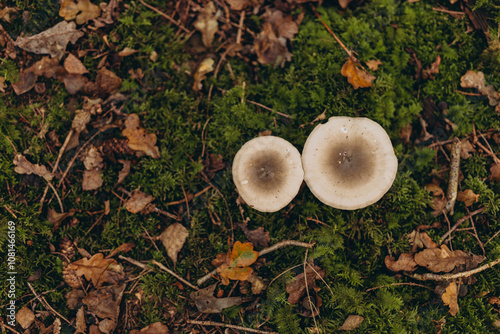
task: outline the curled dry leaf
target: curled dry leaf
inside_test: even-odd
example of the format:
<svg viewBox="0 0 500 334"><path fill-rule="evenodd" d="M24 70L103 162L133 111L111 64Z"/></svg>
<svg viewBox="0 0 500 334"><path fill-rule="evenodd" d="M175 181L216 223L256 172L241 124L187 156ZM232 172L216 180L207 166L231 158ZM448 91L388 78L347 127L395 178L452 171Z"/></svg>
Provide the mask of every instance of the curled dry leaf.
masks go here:
<svg viewBox="0 0 500 334"><path fill-rule="evenodd" d="M103 159L95 146L91 145L83 159L84 165L86 169L83 174L82 189L85 190L93 190L97 189L103 185L103 181L100 175L103 167Z"/></svg>
<svg viewBox="0 0 500 334"><path fill-rule="evenodd" d="M147 195L143 192L137 189L133 191L132 196L129 198L125 204L125 208L130 212L133 213L137 213L141 211L150 203L154 200L154 197L150 195Z"/></svg>
<svg viewBox="0 0 500 334"><path fill-rule="evenodd" d="M286 43L286 38L277 36L276 32L275 32L271 23L265 22L263 25L263 29L254 40L254 48L258 58L258 62L261 64L271 64L275 67L280 66L284 66L285 61L290 61L292 54L288 50Z"/></svg>
<svg viewBox="0 0 500 334"><path fill-rule="evenodd" d="M166 249L168 255L175 265L177 261L177 256L184 244L189 234L188 230L180 223L175 223L168 226L161 234L159 238Z"/></svg>
<svg viewBox="0 0 500 334"><path fill-rule="evenodd" d="M135 244L133 243L123 243L115 249L108 255L107 254L106 258L111 258L114 256L119 253L123 253L131 251L135 246Z"/></svg>
<svg viewBox="0 0 500 334"><path fill-rule="evenodd" d="M63 21L37 35L29 37L18 37L14 44L24 50L39 54L48 54L52 57L56 57L60 60L64 54L66 47L69 42L75 44L78 39L84 35L83 31L76 30L76 23Z"/></svg>
<svg viewBox="0 0 500 334"><path fill-rule="evenodd" d="M349 315L347 319L345 320L343 324L338 330L343 330L350 331L358 328L364 320L365 319L361 316L357 315Z"/></svg>
<svg viewBox="0 0 500 334"><path fill-rule="evenodd" d="M302 273L293 278L290 282L287 283L286 290L289 294L288 301L291 304L297 304L306 293L306 278L307 280L307 288L315 290L320 288L315 285L316 279L322 279L325 275L325 270L324 270L317 266L311 267L307 265L305 273L306 274Z"/></svg>
<svg viewBox="0 0 500 334"><path fill-rule="evenodd" d="M425 185L426 189L426 190L432 193L434 198L433 197L433 201L430 205L433 210L433 215L436 216L440 215L443 211L445 206L448 201L445 196L444 191L437 185L433 183Z"/></svg>
<svg viewBox="0 0 500 334"><path fill-rule="evenodd" d="M253 269L249 267L252 264L258 259L258 252L253 250L253 244L249 243L241 243L240 241L236 241L233 246L233 250L227 254L218 254L216 259L211 263L214 265L218 265L217 271L220 275L223 284L228 285L230 280L238 280L245 281L253 273Z"/></svg>
<svg viewBox="0 0 500 334"><path fill-rule="evenodd" d="M28 307L24 306L17 312L15 317L17 322L20 324L23 329L26 329L31 326L31 325L35 320L35 316L32 310L31 311Z"/></svg>
<svg viewBox="0 0 500 334"><path fill-rule="evenodd" d="M372 82L375 78L374 76L361 69L357 68L355 61L350 57L343 66L341 70L341 74L347 78L349 83L353 86L354 89L360 88L372 87Z"/></svg>
<svg viewBox="0 0 500 334"><path fill-rule="evenodd" d="M113 284L118 283L123 280L125 275L123 271L123 267L114 259L105 259L101 253L97 253L89 259L83 258L68 265L63 272L63 277L67 276L70 277L74 275L78 277L84 276L89 281L93 283L94 287L99 288L102 284L107 283Z"/></svg>
<svg viewBox="0 0 500 334"><path fill-rule="evenodd" d="M385 259L385 264L388 269L395 272L403 271L408 272L412 272L416 270L417 268L417 264L414 259L412 254L408 253L402 253L399 257L397 261L395 261L395 258L390 256L386 256Z"/></svg>
<svg viewBox="0 0 500 334"><path fill-rule="evenodd" d="M132 49L128 47L125 47L122 51L118 52L118 55L122 57L125 57L133 54L139 51Z"/></svg>
<svg viewBox="0 0 500 334"><path fill-rule="evenodd" d="M436 61L433 63L432 63L430 69L428 66L427 68L422 70L422 78L425 79L434 79L433 75L431 74L435 74L439 73L439 66L441 61L441 57L439 55L436 57Z"/></svg>
<svg viewBox="0 0 500 334"><path fill-rule="evenodd" d="M86 333L87 328L86 324L85 315L85 311L84 307L80 307L77 313L76 318L76 330L75 334L82 333Z"/></svg>
<svg viewBox="0 0 500 334"><path fill-rule="evenodd" d="M125 282L122 284L115 284L98 288L89 292L87 296L82 299L83 302L91 313L102 319L110 319L115 325L111 324L110 327L115 328L119 313L121 300L126 286ZM104 323L109 326L109 322Z"/></svg>
<svg viewBox="0 0 500 334"><path fill-rule="evenodd" d="M474 88L478 89L479 93L487 96L489 100L489 104L492 106L496 106L499 102L500 98L500 93L496 92L493 85L487 85L485 80L484 73L480 71L476 72L471 70L468 70L465 75L461 77L461 87L466 88Z"/></svg>
<svg viewBox="0 0 500 334"><path fill-rule="evenodd" d="M464 190L466 191L459 191L457 195L457 200L463 202L464 202L465 206L468 207L472 206L478 199L480 195L476 194L471 190L469 189Z"/></svg>
<svg viewBox="0 0 500 334"><path fill-rule="evenodd" d="M497 181L495 182L500 182L500 164L498 164L494 163L490 168L490 174L489 178L492 180Z"/></svg>
<svg viewBox="0 0 500 334"><path fill-rule="evenodd" d="M72 209L68 212L64 213L58 213L52 208L48 208L48 213L47 220L53 224L53 231L54 231L60 226L64 219L65 219L74 215L75 211L76 210Z"/></svg>
<svg viewBox="0 0 500 334"><path fill-rule="evenodd" d="M122 170L119 172L118 176L118 180L116 184L117 185L121 184L123 182L130 172L131 165L131 161L123 160L124 159L120 159L117 161L123 165L123 166Z"/></svg>
<svg viewBox="0 0 500 334"><path fill-rule="evenodd" d="M147 155L153 158L159 158L160 156L159 150L156 144L157 139L155 134L149 134L145 129L140 126L140 122L139 117L135 114L130 114L125 121L125 128L122 132L122 135L128 138L128 146L133 150L145 153Z"/></svg>
<svg viewBox="0 0 500 334"><path fill-rule="evenodd" d="M470 142L471 141L466 138L465 138L461 140L461 151L460 155L461 159L468 159L471 155L471 153L475 153L476 151Z"/></svg>
<svg viewBox="0 0 500 334"><path fill-rule="evenodd" d="M211 1L206 3L198 15L197 19L193 25L197 30L201 32L203 44L208 48L211 47L215 36L215 34L218 30L218 26L216 10L214 3Z"/></svg>
<svg viewBox="0 0 500 334"><path fill-rule="evenodd" d="M449 272L453 270L456 266L461 265L466 265L473 260L473 257L468 255L464 252L459 250L451 251L449 249L446 245L441 245L441 248L437 248L427 249L415 254L414 259L417 264L421 266L426 268L435 273L440 272Z"/></svg>
<svg viewBox="0 0 500 334"><path fill-rule="evenodd" d="M99 17L101 10L99 6L93 4L88 0L76 0L76 2L73 0L62 0L61 7L60 5L59 15L65 19L66 21L70 21L76 18L76 23L79 25L83 24L90 20L92 20Z"/></svg>
<svg viewBox="0 0 500 334"><path fill-rule="evenodd" d="M194 75L194 79L193 90L195 91L199 91L203 88L202 82L206 77L206 75L214 70L213 66L215 61L211 58L206 58L201 62L196 71Z"/></svg>
<svg viewBox="0 0 500 334"><path fill-rule="evenodd" d="M442 300L444 304L449 306L450 309L449 312L452 316L454 316L458 313L459 309L458 302L458 290L457 286L455 282L451 282L446 289L445 293L443 293L442 298Z"/></svg>
<svg viewBox="0 0 500 334"><path fill-rule="evenodd" d="M258 227L258 228L254 230L250 230L246 225L242 223L238 223L237 226L241 228L248 240L256 247L268 247L268 242L269 244L270 240L269 232L265 232L263 227Z"/></svg>
<svg viewBox="0 0 500 334"><path fill-rule="evenodd" d="M204 313L221 313L223 309L240 304L245 300L240 297L236 297L216 298L214 295L214 291L217 285L217 283L205 288L195 291L190 294L190 298L194 301L197 307L199 312Z"/></svg>
<svg viewBox="0 0 500 334"><path fill-rule="evenodd" d="M140 330L133 329L130 333L131 334L169 334L169 328L165 325L160 322L156 322Z"/></svg>
<svg viewBox="0 0 500 334"><path fill-rule="evenodd" d="M28 161L23 155L17 154L14 159L13 162L15 166L15 172L19 174L34 174L44 178L46 181L51 181L54 175L48 171L46 167L38 164L33 164Z"/></svg>
<svg viewBox="0 0 500 334"><path fill-rule="evenodd" d="M96 79L97 88L100 95L112 94L117 92L121 85L122 79L113 72L105 68L101 68L98 72Z"/></svg>
<svg viewBox="0 0 500 334"><path fill-rule="evenodd" d="M437 248L438 246L430 237L425 231L423 232L415 230L413 232L407 235L408 240L409 238L410 245L411 245L418 248Z"/></svg>

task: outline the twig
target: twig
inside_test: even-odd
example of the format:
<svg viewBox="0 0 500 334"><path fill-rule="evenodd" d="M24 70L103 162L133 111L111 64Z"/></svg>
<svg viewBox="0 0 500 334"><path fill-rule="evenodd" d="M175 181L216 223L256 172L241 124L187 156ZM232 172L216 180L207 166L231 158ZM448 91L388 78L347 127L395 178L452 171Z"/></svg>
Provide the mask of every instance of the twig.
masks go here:
<svg viewBox="0 0 500 334"><path fill-rule="evenodd" d="M164 17L170 21L181 29L185 32L189 34L191 33L190 31L181 24L179 23L174 19L173 18L154 7L146 3L142 0L139 0L143 5L157 13Z"/></svg>
<svg viewBox="0 0 500 334"><path fill-rule="evenodd" d="M443 213L449 213L453 216L455 203L456 202L458 186L458 182L460 167L460 163L461 141L456 137L455 137L452 145L451 154L450 173L447 193L447 197L448 201L445 206Z"/></svg>
<svg viewBox="0 0 500 334"><path fill-rule="evenodd" d="M9 326L2 322L0 322L0 328L2 328L2 334L4 331L3 329L8 329L14 333L17 334L21 334L21 333L17 331L13 328Z"/></svg>
<svg viewBox="0 0 500 334"><path fill-rule="evenodd" d="M306 249L303 265L304 274L304 278L305 288L307 295L309 306L310 311L311 309L311 314L312 314L315 327L316 330L318 330L315 313L316 309L315 305L312 303L309 291L307 276L307 262L308 250L310 249Z"/></svg>
<svg viewBox="0 0 500 334"><path fill-rule="evenodd" d="M277 114L283 117L291 119L292 118L293 118L292 116L276 111L273 109L264 105L254 101L246 100L246 102L248 102L252 104L256 105L269 111L275 112Z"/></svg>
<svg viewBox="0 0 500 334"><path fill-rule="evenodd" d="M266 248L259 252L259 256L262 256L283 247L288 246L296 246L308 248L312 248L315 244L316 243L308 243L300 242L292 240L286 240L281 242L280 242L270 247ZM217 269L214 269L209 273L199 279L198 278L197 285L201 285L207 281L217 273Z"/></svg>
<svg viewBox="0 0 500 334"><path fill-rule="evenodd" d="M263 334L279 334L276 332L272 332L249 328L236 325L221 323L219 322L207 321L189 320L188 318L187 323L204 326L217 326L235 329L238 330L254 333Z"/></svg>
<svg viewBox="0 0 500 334"><path fill-rule="evenodd" d="M156 265L161 269L165 271L179 280L193 289L198 290L199 290L199 288L195 286L177 274L160 263L155 260L152 260L152 263Z"/></svg>
<svg viewBox="0 0 500 334"><path fill-rule="evenodd" d="M52 189L57 199L60 206L61 212L62 213L64 213L64 209L62 201L57 192L57 191L50 181L47 181L47 185Z"/></svg>
<svg viewBox="0 0 500 334"><path fill-rule="evenodd" d="M445 281L458 278L463 278L468 277L490 268L500 263L500 258L489 263L475 269L467 271L454 274L437 275L432 273L420 274L410 274L406 276L419 280L424 281L428 280L437 281Z"/></svg>
<svg viewBox="0 0 500 334"><path fill-rule="evenodd" d="M336 35L328 26L322 19L320 15L312 5L311 7L314 13L319 20L322 24L327 30L335 39L344 50L346 51L350 58L354 60L359 63L359 62L354 56L351 51L347 49L347 48L343 43Z"/></svg>
<svg viewBox="0 0 500 334"><path fill-rule="evenodd" d="M492 240L500 234L500 230L499 230L483 245L486 245Z"/></svg>
<svg viewBox="0 0 500 334"><path fill-rule="evenodd" d="M483 133L479 133L479 134L485 142L489 148L490 149L488 149L478 141L476 144L482 148L486 153L492 157L496 165L500 163L500 159L495 155L489 143L486 139L482 134Z"/></svg>
<svg viewBox="0 0 500 334"><path fill-rule="evenodd" d="M194 195L192 196L194 197L189 198L188 199L186 195L184 199L167 203L166 205L168 206L181 204L186 202L187 199L190 200L194 199L194 198L198 197L207 191L212 188L212 186L208 186Z"/></svg>
<svg viewBox="0 0 500 334"><path fill-rule="evenodd" d="M487 208L483 207L476 210L461 218L451 227L449 231L444 234L441 238L439 244L442 244L446 238L464 222L471 217L476 215L480 213L486 209Z"/></svg>
<svg viewBox="0 0 500 334"><path fill-rule="evenodd" d="M27 284L35 296L38 301L48 310L52 312L62 319L66 321L67 323L73 327L75 327L72 323L59 313L51 307L45 299L45 298L38 295L38 294L33 287L28 281Z"/></svg>
<svg viewBox="0 0 500 334"><path fill-rule="evenodd" d="M480 247L482 249L483 255L485 255L485 251L484 246L478 235L476 227L474 221L473 217L470 217L470 218L472 225L474 233L474 235L476 239L477 240Z"/></svg>
<svg viewBox="0 0 500 334"><path fill-rule="evenodd" d="M117 257L128 262L143 269L144 270L153 270L145 264L142 263L134 259L128 257L122 256L124 255L120 255Z"/></svg>
<svg viewBox="0 0 500 334"><path fill-rule="evenodd" d="M243 10L244 11L241 11L240 19L238 29L236 40L236 44L240 44L241 43L241 39L242 33L243 25L245 18L245 14L247 13Z"/></svg>
<svg viewBox="0 0 500 334"><path fill-rule="evenodd" d="M429 290L434 291L434 290L426 286L420 284L409 282L407 283L394 283L386 285L379 286L367 289L367 290L364 291L367 292L382 288L394 286L408 285L421 287Z"/></svg>

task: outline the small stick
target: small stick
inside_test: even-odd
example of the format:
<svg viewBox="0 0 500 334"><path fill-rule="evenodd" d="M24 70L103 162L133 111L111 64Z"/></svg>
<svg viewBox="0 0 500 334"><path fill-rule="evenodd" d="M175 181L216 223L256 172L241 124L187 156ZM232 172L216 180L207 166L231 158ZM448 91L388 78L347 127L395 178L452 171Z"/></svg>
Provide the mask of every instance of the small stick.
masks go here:
<svg viewBox="0 0 500 334"><path fill-rule="evenodd" d="M436 146L439 146L444 145L450 143L454 142L453 141L453 139L449 140L443 141L438 141L427 146L428 148L432 148Z"/></svg>
<svg viewBox="0 0 500 334"><path fill-rule="evenodd" d="M241 11L240 19L239 23L238 30L236 38L236 44L240 44L241 43L241 39L242 33L243 25L245 18L246 13L243 9L243 11Z"/></svg>
<svg viewBox="0 0 500 334"><path fill-rule="evenodd" d="M246 100L246 102L248 102L252 104L256 105L265 109L269 111L275 112L277 114L283 117L288 118L293 118L292 116L276 111L273 109L264 105L254 101Z"/></svg>
<svg viewBox="0 0 500 334"><path fill-rule="evenodd" d="M489 263L475 269L467 271L454 274L437 275L431 273L406 275L412 278L423 281L429 280L436 281L445 281L458 278L464 278L478 273L487 269L491 268L499 263L500 263L500 258Z"/></svg>
<svg viewBox="0 0 500 334"><path fill-rule="evenodd" d="M313 304L311 300L307 279L307 258L309 249L306 249L303 265L304 275L304 280L309 306L311 313L312 314L315 327L315 329L319 329L318 328L315 315L315 311L317 311L316 307Z"/></svg>
<svg viewBox="0 0 500 334"><path fill-rule="evenodd" d="M464 222L471 217L476 215L480 213L485 210L485 206L474 211L463 217L458 220L457 221L454 226L450 228L449 231L444 234L441 238L439 244L442 244L446 238Z"/></svg>
<svg viewBox="0 0 500 334"><path fill-rule="evenodd" d="M185 190L183 186L181 184L181 189L182 189L185 200L187 211L187 217L189 221L190 219L190 211L189 202L186 191Z"/></svg>
<svg viewBox="0 0 500 334"><path fill-rule="evenodd" d="M181 24L168 15L164 13L156 8L146 3L142 0L139 0L143 5L157 13L164 17L173 23L185 32L189 34L191 32Z"/></svg>
<svg viewBox="0 0 500 334"><path fill-rule="evenodd" d="M429 290L434 291L434 290L426 286L420 284L409 282L407 283L394 283L386 285L379 286L367 289L365 292L367 292L382 288L394 286L408 285L421 287Z"/></svg>
<svg viewBox="0 0 500 334"><path fill-rule="evenodd" d="M264 249L259 252L259 256L262 256L267 254L280 248L287 246L296 246L308 248L312 248L315 244L316 243L307 243L291 240L286 240L278 243L270 247ZM210 279L211 277L217 273L217 269L215 269L211 271L211 272L199 279L198 278L197 284L198 286L204 283Z"/></svg>
<svg viewBox="0 0 500 334"><path fill-rule="evenodd" d="M59 205L60 205L61 213L64 213L64 210L62 201L57 192L57 191L50 181L47 181L47 185L52 189L58 201Z"/></svg>
<svg viewBox="0 0 500 334"><path fill-rule="evenodd" d="M476 239L477 240L480 247L482 249L483 255L485 255L485 251L484 246L478 235L476 227L474 221L473 217L470 217L470 218L474 232L474 235Z"/></svg>
<svg viewBox="0 0 500 334"><path fill-rule="evenodd" d="M45 299L45 298L38 295L38 294L33 287L28 281L27 284L32 292L35 296L38 301L47 309L55 314L59 317L66 321L67 323L73 327L72 323L59 313L51 307Z"/></svg>
<svg viewBox="0 0 500 334"><path fill-rule="evenodd" d="M156 265L161 269L165 271L179 280L193 289L198 290L200 289L196 286L195 286L177 274L160 263L155 260L152 260L152 263Z"/></svg>
<svg viewBox="0 0 500 334"><path fill-rule="evenodd" d="M461 141L455 136L452 146L451 153L450 174L447 195L448 202L447 202L443 211L445 214L449 212L452 216L454 212L454 208L457 197L458 184L458 180L460 168L460 163Z"/></svg>
<svg viewBox="0 0 500 334"><path fill-rule="evenodd" d="M500 230L496 232L484 245L486 245L492 240L500 234Z"/></svg>
<svg viewBox="0 0 500 334"><path fill-rule="evenodd" d="M249 328L236 325L227 324L218 322L210 321L203 321L193 320L187 319L187 323L204 326L217 326L235 329L237 330L261 334L279 334L276 332L272 332Z"/></svg>
<svg viewBox="0 0 500 334"><path fill-rule="evenodd" d="M477 144L479 146L489 155L492 157L496 165L500 163L500 159L495 155L489 143L486 139L482 134L483 133L478 133L485 142L489 148L490 149L488 149L478 141Z"/></svg>
<svg viewBox="0 0 500 334"><path fill-rule="evenodd" d="M4 331L3 329L8 329L14 333L17 334L22 334L20 333L13 328L9 326L2 322L0 324L0 328L2 328L2 334Z"/></svg>

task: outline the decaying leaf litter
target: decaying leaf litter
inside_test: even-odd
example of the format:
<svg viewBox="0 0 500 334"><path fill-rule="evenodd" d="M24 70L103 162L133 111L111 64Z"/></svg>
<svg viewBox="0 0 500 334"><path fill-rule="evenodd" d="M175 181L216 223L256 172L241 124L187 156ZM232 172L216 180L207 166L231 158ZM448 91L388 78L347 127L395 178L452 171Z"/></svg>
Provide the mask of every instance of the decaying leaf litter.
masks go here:
<svg viewBox="0 0 500 334"><path fill-rule="evenodd" d="M494 73L495 45L491 13L464 0L434 7L414 1L394 5L444 20L460 33L473 35L477 41L466 41L481 50L474 67L450 68L454 54L463 53L460 41L435 42L431 53L410 44L391 58L364 45L345 21L363 19L371 5L341 0L333 6L313 1L264 2L260 1L180 1L174 4L111 1L97 5L88 0L63 1L54 5L53 18L41 26L14 27L17 22L33 23L38 9L3 6L0 12L0 43L4 48L0 76L3 103L9 108L28 108L14 114L5 113L3 160L11 171L5 178L5 193L13 198L2 200L8 219L21 219L20 229L28 228L26 208L52 225L41 234L33 230L23 242L43 251L56 269L40 264L30 284L20 283L33 299L18 309L16 325L1 325L10 330L28 329L54 334L63 328L92 333L108 333L121 330L158 333L176 329L197 331L223 327L259 333L278 332L353 330L373 331L391 326L369 309L401 310L399 291L435 290L412 304L418 309L437 296L433 306L439 313L403 324L408 329L422 321L435 322L438 332L468 327L455 322L474 297L494 311L498 291L483 276L495 274L498 221L500 164L497 154L499 142L498 78ZM243 142L242 133L250 139L264 130L293 138L299 146L322 114L337 115L336 107L355 116L372 116L391 131L401 165L394 189L375 207L352 215L322 207L306 193L276 215L260 215L237 200L233 185L226 181L233 154ZM301 77L292 72L312 59L318 62L311 83L326 73L336 78L343 92L342 100L306 110L297 95L285 104L257 90L280 72L297 85ZM166 62L161 48L125 42L127 28L154 20L188 56ZM392 123L373 111L389 101L383 90L391 91L391 73L400 57L406 61L406 71L399 79L414 82L414 88L401 84L419 104L402 105L401 119ZM160 90L170 112L183 107L178 119L187 125L181 132L159 126L163 118L147 103L135 108L133 104ZM433 82L439 85L450 72L454 93L432 92ZM498 315L489 314L480 321L465 321L471 326L496 327ZM335 68L319 72L321 57L325 57L336 52ZM311 38L305 32L316 31L319 44L305 57ZM311 104L319 102L322 87L312 85ZM394 35L405 29L405 22L389 23ZM196 145L184 141L183 133L197 133ZM13 129L42 140L27 143ZM221 140L211 137L224 124ZM378 247L361 250L368 239ZM183 86L183 98L173 96L173 92ZM48 277L62 283L60 287L46 283ZM152 175L169 175L164 181L156 181ZM149 307L159 301L163 307L153 311ZM228 108L231 117L221 116L222 108ZM340 101L350 99L351 106L345 108ZM246 121L234 128L238 117ZM37 237L49 233L49 241ZM202 286L215 279L221 283ZM342 312L332 314L332 305ZM405 211L417 216L413 221Z"/></svg>

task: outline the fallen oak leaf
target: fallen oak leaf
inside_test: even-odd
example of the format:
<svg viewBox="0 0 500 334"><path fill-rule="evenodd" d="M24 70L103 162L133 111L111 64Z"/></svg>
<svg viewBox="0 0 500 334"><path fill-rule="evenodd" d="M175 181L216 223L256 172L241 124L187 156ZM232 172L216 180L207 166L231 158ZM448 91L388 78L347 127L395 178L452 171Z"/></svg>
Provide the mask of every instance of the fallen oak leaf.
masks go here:
<svg viewBox="0 0 500 334"><path fill-rule="evenodd" d="M358 68L354 60L350 57L347 61L343 66L341 70L341 74L347 78L349 83L353 86L354 89L372 87L372 82L375 78L374 76L361 69Z"/></svg>
<svg viewBox="0 0 500 334"><path fill-rule="evenodd" d="M194 301L197 307L199 312L206 313L221 313L223 309L228 308L232 306L238 305L245 301L242 297L236 297L216 298L214 295L214 291L218 283L212 285L200 290L192 292L190 295L190 299Z"/></svg>
<svg viewBox="0 0 500 334"><path fill-rule="evenodd" d="M500 182L500 164L494 163L490 168L490 174L489 176L490 180L497 181L495 182Z"/></svg>
<svg viewBox="0 0 500 334"><path fill-rule="evenodd" d="M99 288L104 283L114 284L120 282L125 276L122 265L121 267L115 259L105 259L102 253L97 253L89 259L83 258L77 261L70 263L63 271L63 276L66 282L66 277L70 278L73 276L79 277L84 276L89 281L93 283L94 287Z"/></svg>
<svg viewBox="0 0 500 334"><path fill-rule="evenodd" d="M160 156L159 150L157 146L155 146L157 139L155 134L149 134L145 129L140 126L140 122L139 117L135 114L131 114L126 117L125 123L125 128L122 132L122 135L128 138L128 142L127 144L132 150L142 152L153 158L159 158Z"/></svg>
<svg viewBox="0 0 500 334"><path fill-rule="evenodd" d="M378 60L370 60L366 62L366 64L370 70L375 71L377 71L379 66L383 64L381 61L382 60L376 59Z"/></svg>
<svg viewBox="0 0 500 334"><path fill-rule="evenodd" d="M211 47L215 36L215 34L218 30L218 26L216 10L214 3L211 1L204 6L198 15L197 19L193 25L197 30L201 32L202 36L202 41L206 48Z"/></svg>
<svg viewBox="0 0 500 334"><path fill-rule="evenodd" d="M478 199L480 195L479 194L475 194L472 190L468 189L464 190L466 191L459 191L457 194L457 201L460 201L464 203L466 207L469 207L473 205Z"/></svg>
<svg viewBox="0 0 500 334"><path fill-rule="evenodd" d="M216 259L211 264L221 264L217 267L217 271L220 275L223 284L228 285L230 280L239 280L244 281L248 279L254 270L248 266L252 265L257 259L259 253L253 250L253 244L248 242L242 244L240 241L236 241L231 252L227 254L218 254Z"/></svg>
<svg viewBox="0 0 500 334"><path fill-rule="evenodd" d="M420 266L425 267L429 270L435 273L440 272L449 272L453 270L456 266L461 265L465 265L473 260L473 257L468 255L464 252L459 250L451 251L449 249L446 245L441 245L441 248L426 249L414 255L414 259L416 263Z"/></svg>
<svg viewBox="0 0 500 334"><path fill-rule="evenodd" d="M195 91L199 91L203 88L202 82L206 77L206 75L214 70L213 66L215 62L214 59L210 58L206 58L201 62L196 71L194 75L194 79L193 90Z"/></svg>
<svg viewBox="0 0 500 334"><path fill-rule="evenodd" d="M70 21L76 18L76 23L79 25L83 24L90 20L96 19L100 14L101 10L99 6L93 4L88 0L76 0L76 4L74 0L63 0L61 4L59 12L59 16L63 17L66 21Z"/></svg>

